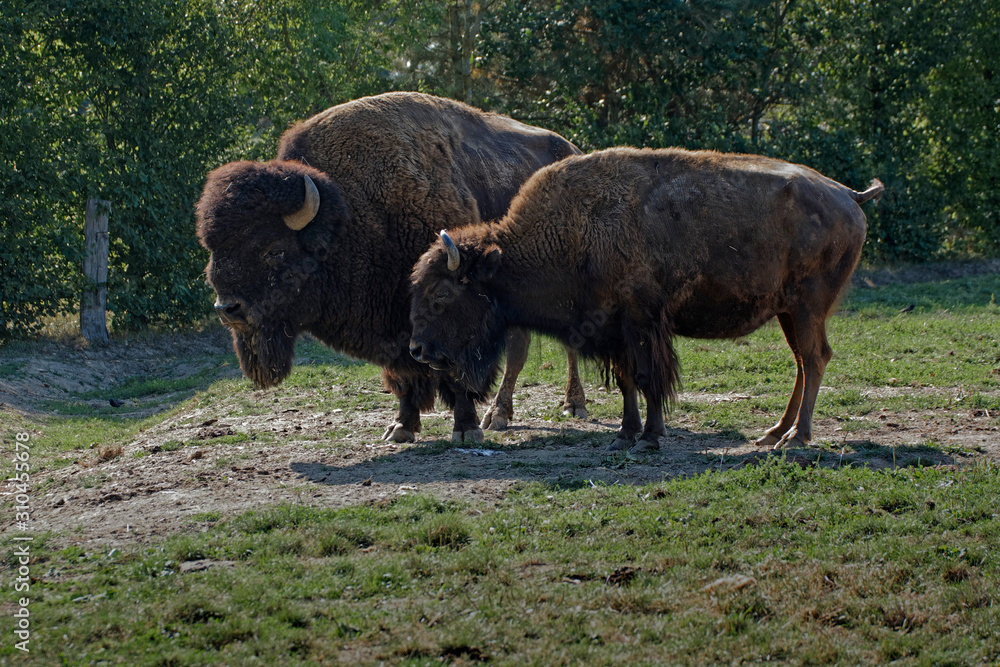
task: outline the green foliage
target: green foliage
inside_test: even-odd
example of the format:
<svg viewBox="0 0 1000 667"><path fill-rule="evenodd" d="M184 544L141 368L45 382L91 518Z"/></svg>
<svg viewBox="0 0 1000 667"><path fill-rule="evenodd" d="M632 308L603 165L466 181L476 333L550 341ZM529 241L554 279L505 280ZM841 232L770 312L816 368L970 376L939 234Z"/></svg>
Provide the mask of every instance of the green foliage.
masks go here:
<svg viewBox="0 0 1000 667"><path fill-rule="evenodd" d="M51 114L52 100L61 98L60 82L54 77L43 77L58 57L53 46L32 31L35 24L44 19L45 9L35 3L16 2L9 12L6 6L0 17L0 153L0 235L0 335L29 332L38 327L40 318L57 313L74 293L75 264L79 264L81 241L79 232L59 223L72 214L72 193L80 184L66 168L77 160L72 153L80 135L79 124L69 109L63 114ZM60 151L55 151L56 137L63 137Z"/></svg>
<svg viewBox="0 0 1000 667"><path fill-rule="evenodd" d="M275 0L155 0L143 4L116 0L10 0L0 19L0 338L31 333L49 316L75 311L81 289L82 217L88 197L111 200L109 307L118 330L160 324L181 325L206 312L211 301L200 272L207 258L193 235L193 209L207 170L234 159L268 159L287 125L348 99L395 89L414 89L450 96L561 132L587 150L616 145L678 146L763 153L800 162L860 190L875 176L888 186L881 206L869 206L869 259L913 260L1000 252L1000 147L1000 115L996 79L1000 64L1000 1L729 0L651 3L634 0L502 0L440 4L401 0Z"/></svg>
<svg viewBox="0 0 1000 667"><path fill-rule="evenodd" d="M676 146L762 153L802 163L860 190L875 176L888 186L881 206L869 208L868 258L885 260L924 260L945 254L996 253L1000 236L997 214L1000 113L994 76L1000 66L999 3L888 2L872 3L853 0L717 0L705 3L645 3L617 0L532 2L507 0L485 24L482 77L494 86L483 94L483 103L560 131L588 150L623 144L655 147Z"/></svg>
<svg viewBox="0 0 1000 667"><path fill-rule="evenodd" d="M0 251L0 337L30 333L46 316L75 311L83 283L81 274L83 210L89 196L111 201L110 234L109 306L116 329L140 329L156 323L181 326L209 311L211 299L201 275L207 257L194 237L194 207L207 171L229 160L272 156L278 135L288 123L353 97L386 89L385 55L394 45L371 38L380 16L365 3L239 2L214 3L208 0L156 0L147 4L108 0L52 0L41 3L16 0L0 19L0 155L0 230L4 236Z"/></svg>
<svg viewBox="0 0 1000 667"><path fill-rule="evenodd" d="M213 4L208 2L121 3L108 0L89 1L29 3L17 18L17 31L6 36L6 59L27 64L19 81L30 96L5 99L3 119L17 129L8 153L16 157L4 166L13 172L16 188L4 177L4 257L13 256L17 278L3 287L6 334L37 326L37 316L73 309L82 280L78 269L82 253L82 213L88 196L111 200L109 306L119 327L138 329L160 319L175 322L205 311L206 294L197 279L203 262L191 232L192 204L208 157L225 146L231 94L225 85L233 72ZM25 241L16 248L5 243L11 238ZM42 287L24 293L28 284ZM45 188L29 187L41 180Z"/></svg>
<svg viewBox="0 0 1000 667"><path fill-rule="evenodd" d="M795 70L802 38L788 29L790 3L756 2L665 3L623 2L522 2L507 2L488 24L486 70L496 76L501 106L552 121L585 148L602 148L614 145L680 146L732 150L758 149L761 117L770 108L793 97L801 86Z"/></svg>

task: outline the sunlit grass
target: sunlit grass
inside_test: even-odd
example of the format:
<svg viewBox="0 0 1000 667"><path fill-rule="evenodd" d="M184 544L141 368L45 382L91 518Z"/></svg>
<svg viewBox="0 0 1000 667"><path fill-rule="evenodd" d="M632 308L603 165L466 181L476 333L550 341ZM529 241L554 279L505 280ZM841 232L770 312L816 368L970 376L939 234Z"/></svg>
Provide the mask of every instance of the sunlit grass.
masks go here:
<svg viewBox="0 0 1000 667"><path fill-rule="evenodd" d="M420 496L402 497L373 506L331 511L295 506L266 507L225 521L216 512L198 516L207 531L115 553L80 546L56 552L39 549L37 566L49 569L50 583L34 585L33 618L39 627L64 639L40 643L27 660L48 665L61 651L70 664L88 664L105 656L137 663L245 662L252 656L265 663L400 663L488 661L494 664L659 664L665 660L696 664L804 660L827 663L874 664L903 658L921 664L993 662L1000 657L998 598L1000 567L993 547L1000 538L1000 522L993 501L1000 492L1000 475L994 466L975 466L956 471L920 468L885 470L804 468L776 457L758 466L641 487L591 487L561 490L526 484L491 512Z"/></svg>

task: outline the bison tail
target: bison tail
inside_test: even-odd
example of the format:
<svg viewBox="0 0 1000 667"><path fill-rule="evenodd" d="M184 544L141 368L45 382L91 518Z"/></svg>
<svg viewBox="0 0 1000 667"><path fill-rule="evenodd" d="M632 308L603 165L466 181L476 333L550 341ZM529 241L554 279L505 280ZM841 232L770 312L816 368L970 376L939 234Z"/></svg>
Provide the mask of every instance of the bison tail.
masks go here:
<svg viewBox="0 0 1000 667"><path fill-rule="evenodd" d="M852 198L859 204L863 203L874 198L875 204L880 200L885 188L880 179L874 178L868 189L862 192L851 191Z"/></svg>

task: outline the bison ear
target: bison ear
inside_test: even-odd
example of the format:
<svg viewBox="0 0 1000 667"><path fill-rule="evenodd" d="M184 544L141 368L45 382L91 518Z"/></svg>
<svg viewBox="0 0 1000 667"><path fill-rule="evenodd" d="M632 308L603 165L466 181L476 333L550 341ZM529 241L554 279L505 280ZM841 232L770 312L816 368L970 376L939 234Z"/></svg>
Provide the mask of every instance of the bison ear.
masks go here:
<svg viewBox="0 0 1000 667"><path fill-rule="evenodd" d="M497 245L490 245L483 254L476 267L476 278L482 280L488 280L494 277L498 271L500 267L502 259L502 251Z"/></svg>

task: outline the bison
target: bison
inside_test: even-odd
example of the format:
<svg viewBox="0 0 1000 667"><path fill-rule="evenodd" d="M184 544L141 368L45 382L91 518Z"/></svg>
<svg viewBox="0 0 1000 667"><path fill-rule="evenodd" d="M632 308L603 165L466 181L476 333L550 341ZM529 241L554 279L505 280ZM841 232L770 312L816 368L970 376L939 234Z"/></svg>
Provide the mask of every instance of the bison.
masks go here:
<svg viewBox="0 0 1000 667"><path fill-rule="evenodd" d="M824 370L832 355L824 325L858 260L866 234L866 219L859 205L883 192L879 181L860 194L806 167L764 157L703 152L617 148L565 159L538 171L524 185L504 218L495 225L474 224L443 232L413 270L411 353L415 359L449 371L471 390L483 390L489 378L488 370L502 352L506 327L525 327L554 336L610 369L625 398L622 426L610 449L641 452L659 449L658 437L666 435L662 410L676 394L678 363L673 344L674 335L702 338L732 338L747 335L776 316L798 366L794 388L783 417L756 442L761 446L801 445L810 439L812 413ZM646 396L647 418L643 429L636 390Z"/></svg>
<svg viewBox="0 0 1000 667"><path fill-rule="evenodd" d="M210 172L197 208L197 236L211 255L205 273L217 296L215 310L232 332L234 348L244 373L259 389L276 385L291 371L297 334L307 332L332 348L382 366L385 386L399 399L399 412L382 437L396 442L413 441L420 430L420 411L432 408L437 394L454 410L454 441L483 439L474 401L484 400L490 381L472 390L458 385L450 375L417 362L409 355L409 275L416 260L436 238L437 229L502 217L521 184L538 168L580 151L559 135L453 101L416 93L389 93L338 105L290 128L282 137L276 160L268 162L233 162ZM528 351L529 332L512 330L507 341L508 357L503 382L481 426L502 430L512 415L511 393ZM564 409L580 417L586 414L584 393L576 369L576 352L568 349L570 373ZM493 378L497 364L485 372Z"/></svg>

